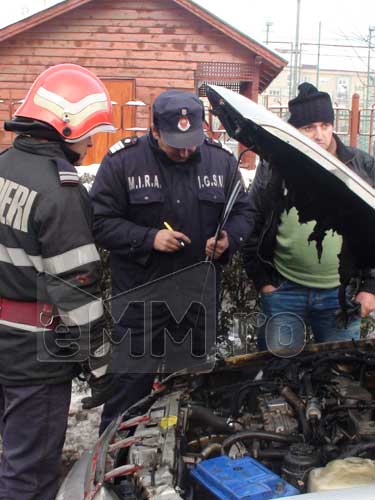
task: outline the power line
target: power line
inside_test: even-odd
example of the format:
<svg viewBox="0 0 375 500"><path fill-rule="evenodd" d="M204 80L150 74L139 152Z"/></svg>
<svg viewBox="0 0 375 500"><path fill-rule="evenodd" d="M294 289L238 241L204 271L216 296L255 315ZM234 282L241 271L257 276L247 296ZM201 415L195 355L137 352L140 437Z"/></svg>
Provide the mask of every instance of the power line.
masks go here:
<svg viewBox="0 0 375 500"><path fill-rule="evenodd" d="M320 52L320 56L323 57L335 57L340 58L355 59L359 59L363 60L363 58L357 54L353 55L340 53L324 53ZM283 49L277 51L284 54L291 54L295 52L289 49ZM317 56L319 52L304 52L304 56L308 57L313 56Z"/></svg>
<svg viewBox="0 0 375 500"><path fill-rule="evenodd" d="M353 45L335 44L331 44L321 43L320 46L334 47L338 47L357 48L362 48L367 50L368 48L368 46L357 46ZM289 44L292 42L282 41L270 41L267 43L276 43ZM313 45L317 46L318 44L319 43L307 42L302 42L301 45Z"/></svg>

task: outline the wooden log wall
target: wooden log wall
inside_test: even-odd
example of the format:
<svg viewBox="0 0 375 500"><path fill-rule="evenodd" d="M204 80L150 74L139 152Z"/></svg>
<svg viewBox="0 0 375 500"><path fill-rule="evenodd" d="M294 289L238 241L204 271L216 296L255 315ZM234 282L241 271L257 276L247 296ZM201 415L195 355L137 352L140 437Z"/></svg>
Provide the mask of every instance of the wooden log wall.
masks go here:
<svg viewBox="0 0 375 500"><path fill-rule="evenodd" d="M40 72L54 64L70 62L85 66L100 77L108 79L135 79L135 97L145 102L149 106L137 108L137 127L147 127L150 122L150 104L159 93L167 88L174 88L194 91L197 65L202 62L222 62L252 64L253 54L220 32L170 0L97 0L89 3L4 41L0 47L0 101L0 121L9 118L9 110L17 107L16 101L24 97L29 86ZM2 142L10 143L12 135L5 133Z"/></svg>

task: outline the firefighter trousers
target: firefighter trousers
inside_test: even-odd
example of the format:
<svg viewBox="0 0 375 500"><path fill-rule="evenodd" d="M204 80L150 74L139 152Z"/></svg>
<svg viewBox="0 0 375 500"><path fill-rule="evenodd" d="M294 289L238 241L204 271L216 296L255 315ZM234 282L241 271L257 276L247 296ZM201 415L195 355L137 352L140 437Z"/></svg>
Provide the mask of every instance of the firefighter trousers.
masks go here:
<svg viewBox="0 0 375 500"><path fill-rule="evenodd" d="M3 442L3 453L0 466L0 500L54 500L57 492L60 472L60 461L62 448L64 443L71 393L71 382L64 383L22 386L0 385L0 430Z"/></svg>

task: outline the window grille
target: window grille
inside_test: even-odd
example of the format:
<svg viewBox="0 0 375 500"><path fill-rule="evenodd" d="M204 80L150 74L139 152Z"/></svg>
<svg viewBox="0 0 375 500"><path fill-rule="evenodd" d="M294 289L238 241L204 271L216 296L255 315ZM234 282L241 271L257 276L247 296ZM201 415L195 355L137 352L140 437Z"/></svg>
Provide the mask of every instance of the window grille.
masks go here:
<svg viewBox="0 0 375 500"><path fill-rule="evenodd" d="M234 91L236 92L240 92L241 84L244 82L249 82L253 81L253 73L252 68L250 65L239 63L213 62L205 62L198 65L196 76L197 87L201 98L206 96L206 85L209 84L219 85Z"/></svg>

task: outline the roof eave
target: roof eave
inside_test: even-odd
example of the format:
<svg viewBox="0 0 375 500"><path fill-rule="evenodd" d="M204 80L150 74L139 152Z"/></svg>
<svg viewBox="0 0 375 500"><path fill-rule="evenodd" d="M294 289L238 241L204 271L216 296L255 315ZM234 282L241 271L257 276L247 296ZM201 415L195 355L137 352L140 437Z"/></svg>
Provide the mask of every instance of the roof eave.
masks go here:
<svg viewBox="0 0 375 500"><path fill-rule="evenodd" d="M0 42L2 42L29 29L33 28L62 14L64 14L76 8L92 1L93 0L66 0L58 4L52 6L35 14L0 29Z"/></svg>
<svg viewBox="0 0 375 500"><path fill-rule="evenodd" d="M176 3L202 19L209 24L215 27L229 37L233 39L238 43L265 59L269 63L281 70L288 64L288 61L276 53L255 40L236 29L212 13L197 4L192 0L172 0Z"/></svg>
<svg viewBox="0 0 375 500"><path fill-rule="evenodd" d="M192 0L172 0L177 4L217 29L238 43L259 56L263 58L264 62L271 67L275 76L268 81L259 86L261 93L281 71L288 64L287 60L255 40L239 31L218 17L202 7L198 5ZM66 0L10 25L0 29L0 42L17 35L68 12L91 2L93 0Z"/></svg>

